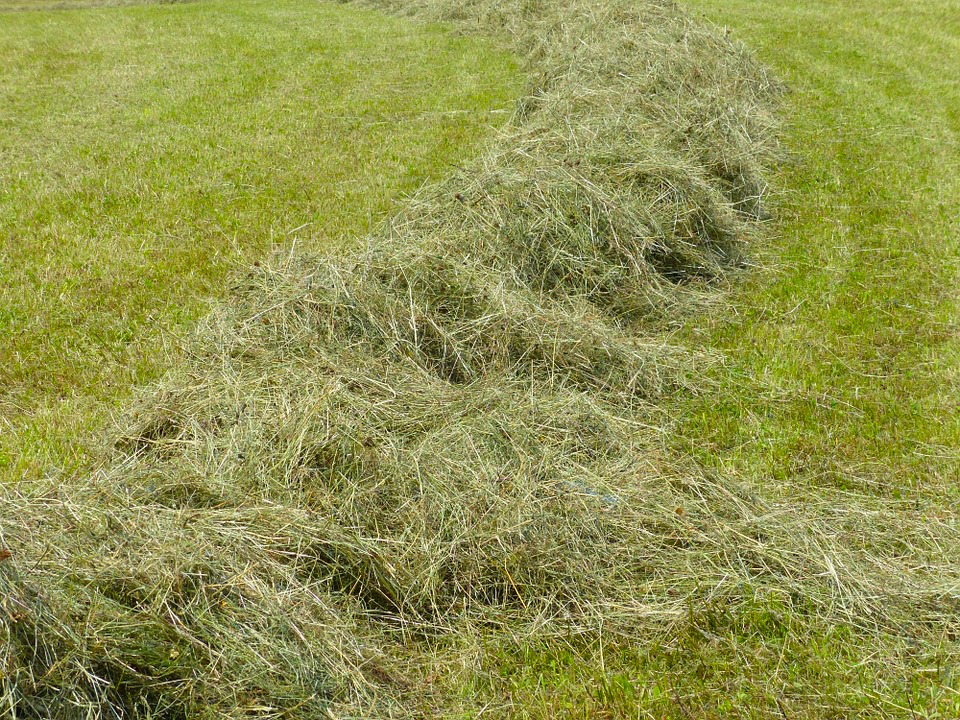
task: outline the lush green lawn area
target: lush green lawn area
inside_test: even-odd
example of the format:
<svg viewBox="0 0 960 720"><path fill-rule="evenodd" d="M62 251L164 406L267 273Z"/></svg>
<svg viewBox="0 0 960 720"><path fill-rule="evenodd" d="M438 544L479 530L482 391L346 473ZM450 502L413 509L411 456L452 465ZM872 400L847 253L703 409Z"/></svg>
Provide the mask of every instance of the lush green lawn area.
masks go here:
<svg viewBox="0 0 960 720"><path fill-rule="evenodd" d="M189 5L0 14L0 440L9 475L83 461L84 437L131 387L155 377L206 299L224 296L231 270L278 246L339 243L383 213L394 198L470 154L479 135L499 120L517 86L514 63L488 46L333 4L221 0ZM727 287L723 303L677 328L679 341L724 359L704 372L702 392L669 398L664 461L719 472L767 497L865 508L873 497L903 511L956 523L960 514L960 350L956 292L960 255L960 4L952 0L842 2L838 0L685 0L752 45L788 84L785 162L776 179L776 220L751 252L757 267ZM466 706L504 717L815 717L960 717L956 638L932 626L927 634L884 635L822 617L795 601L756 595L731 608L719 603L693 607L674 635L619 645L616 638L551 647L498 646L503 637L492 631L483 675L450 678L439 655L436 677L464 692ZM0 0L9 7L34 0Z"/></svg>
<svg viewBox="0 0 960 720"><path fill-rule="evenodd" d="M356 239L400 197L474 153L478 140L507 118L520 81L514 60L490 44L339 4L294 0L213 0L209 2L0 13L0 463L11 478L81 462L89 433L103 425L107 411L134 386L157 377L178 337L210 299L225 296L231 271L280 246L316 247ZM24 5L18 0L0 0L6 9Z"/></svg>
<svg viewBox="0 0 960 720"><path fill-rule="evenodd" d="M702 459L790 491L813 485L865 491L898 497L949 496L954 510L960 484L957 281L960 250L960 3L950 0L905 4L889 0L853 3L836 0L792 0L778 3L720 0L694 0L690 6L731 27L777 70L794 91L787 97L787 150L792 156L780 178L779 216L772 242L757 247L754 258L763 267L732 293L728 310L687 328L689 342L719 348L727 359L714 392L684 409L682 433Z"/></svg>
<svg viewBox="0 0 960 720"><path fill-rule="evenodd" d="M675 421L669 442L681 467L691 459L770 496L801 503L860 503L868 516L871 498L956 524L960 515L960 356L957 296L960 242L960 2L941 0L907 4L892 0L855 3L838 0L687 0L686 4L749 43L792 89L785 99L785 162L776 179L776 219L751 253L757 266L734 283L718 308L690 319L677 334L693 350L709 349L724 359L702 379L703 395L674 397L664 409ZM711 717L840 718L863 717L950 718L960 717L960 672L945 658L956 657L956 638L934 626L924 638L879 639L852 626L826 622L803 609L757 598L738 610L708 606L694 610L675 636L652 638L644 647L618 647L616 640L563 650L534 648L497 656L493 686L510 698L513 717Z"/></svg>

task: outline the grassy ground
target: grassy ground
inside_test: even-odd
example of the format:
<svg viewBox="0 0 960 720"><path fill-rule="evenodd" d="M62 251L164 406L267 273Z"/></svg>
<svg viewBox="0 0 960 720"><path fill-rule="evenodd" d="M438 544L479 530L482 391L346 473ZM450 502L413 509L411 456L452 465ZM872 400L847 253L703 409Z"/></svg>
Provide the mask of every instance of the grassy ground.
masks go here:
<svg viewBox="0 0 960 720"><path fill-rule="evenodd" d="M909 7L885 0L857 4L821 0L766 4L700 0L692 5L732 27L766 59L796 91L790 96L788 150L796 154L781 178L782 196L774 242L759 249L756 259L765 269L735 291L729 311L687 330L691 340L721 349L729 360L715 393L686 411L683 434L708 462L795 486L824 485L901 496L944 494L956 500L960 441L956 364L958 358L956 289L960 239L960 129L960 87L954 69L960 50L960 2L939 0Z"/></svg>
<svg viewBox="0 0 960 720"><path fill-rule="evenodd" d="M704 350L724 359L690 384L700 389L663 398L658 411L669 418L661 455L650 455L652 477L633 471L601 513L584 515L603 530L621 515L643 533L629 544L589 545L588 567L628 567L638 614L686 603L687 615L621 641L600 621L600 632L530 643L538 628L501 622L494 596L487 623L466 620L447 636L400 643L388 671L374 667L378 684L407 698L440 698L438 706L484 717L745 717L749 718L960 717L957 623L943 615L956 608L955 574L938 564L957 555L917 541L928 522L931 538L952 538L958 515L957 311L954 294L958 260L960 92L951 72L960 34L957 3L932 1L906 11L891 0L873 0L864 6L797 0L765 5L743 0L690 0L694 8L731 27L790 83L787 161L778 179L777 221L751 254L758 268L727 287L725 302L678 325L674 336L697 356ZM238 655L263 616L280 626L291 617L307 628L315 584L306 584L310 598L274 606L273 585L253 579L283 577L283 601L295 596L302 553L295 527L301 506L276 504L314 477L294 473L305 456L318 479L307 505L327 521L343 508L345 491L322 495L337 452L301 453L303 443L352 425L349 411L322 415L320 402L307 403L305 425L282 424L308 393L319 362L297 365L309 335L293 331L291 372L272 376L285 395L252 424L244 394L235 434L203 446L179 468L164 454L142 477L172 487L169 498L121 468L117 476L148 500L130 510L127 495L109 507L110 524L99 520L112 486L73 502L33 498L30 513L55 528L57 503L66 506L70 538L43 549L33 535L8 522L14 563L35 582L51 578L83 601L79 668L103 656L133 688L140 679L121 672L146 657L188 689L200 674L186 662L183 677L165 643L183 640L166 623L171 616L218 639L211 668L223 658L221 628ZM497 554L508 534L478 545L477 556L494 558L483 568L519 616L537 596L536 571L522 577L524 551L542 531L531 525L525 540ZM390 478L391 442L377 442L379 427L341 444L346 472L370 463L362 478ZM213 394L212 410L182 432L174 421L144 434L147 445L161 445L167 432L171 457L196 434L219 431L224 394ZM384 524L367 533L375 581L379 558L408 541L407 524L391 537L391 525L411 493L385 504ZM458 492L483 438L518 435L512 431L440 443L439 458L455 463ZM492 504L475 503L484 518L505 506L534 452L524 448L513 476L497 472ZM898 588L878 588L877 577L896 584L896 573L925 575L915 609L902 610ZM259 492L284 512L279 540L276 519L251 520L244 503ZM246 471L238 447L266 426L263 464ZM544 572L564 562L578 535L566 534L538 559ZM29 630L17 635L27 665L45 670L30 642L53 635ZM357 425L404 405L374 394L377 410L358 414ZM334 566L357 553L340 535L330 535ZM188 582L181 596L182 567L200 567L201 592ZM91 542L82 547L73 517L86 514ZM285 553L258 552L263 537L296 549ZM125 621L145 638L141 648L125 645ZM239 360L254 366L260 345L254 336ZM823 551L842 551L855 567L835 567ZM264 632L260 652L294 636ZM551 499L574 518L576 508L565 492ZM295 308L273 321L280 332L299 317ZM322 614L310 637L327 638L328 614ZM609 442L610 455L633 456L632 446ZM304 537L311 542L330 530L305 524ZM190 400L205 390L191 380L180 395ZM353 490L359 504L384 489L380 481L371 492ZM342 600L344 582L335 575L331 603ZM347 582L362 601L367 576ZM330 648L320 643L307 646L321 661ZM455 495L455 515L474 506ZM239 602L226 589L244 582ZM605 457L602 435L592 453ZM576 436L594 437L588 422ZM487 476L477 472L481 500ZM550 424L566 428L569 413ZM818 525L809 534L797 519ZM343 612L336 626L352 627ZM853 597L864 587L876 597ZM859 571L873 576L856 586ZM87 600L91 587L104 597Z"/></svg>
<svg viewBox="0 0 960 720"><path fill-rule="evenodd" d="M203 321L174 370L128 413L101 472L57 475L0 494L0 573L7 614L0 616L0 705L31 716L272 717L314 718L457 714L459 676L478 675L484 646L519 637L553 640L615 632L641 646L682 617L704 581L730 598L723 577L746 574L715 559L738 550L746 512L718 497L726 515L696 499L720 490L709 478L671 479L655 472L657 434L640 414L690 366L684 354L663 345L658 322L707 295L693 279L732 270L747 220L731 211L729 200L749 209L771 147L776 82L743 50L659 0L583 0L559 4L509 0L427 0L397 9L512 39L532 82L509 128L487 150L416 199L375 234L366 253L276 256L245 274L235 292ZM520 676L538 669L532 655L517 668L494 652L495 671ZM719 536L692 531L680 518L725 525ZM480 688L476 710L503 696ZM820 585L798 591L821 597Z"/></svg>
<svg viewBox="0 0 960 720"><path fill-rule="evenodd" d="M168 349L210 298L224 297L230 271L275 247L297 242L301 248L340 242L342 235L358 236L388 209L393 199L440 175L470 153L479 137L504 120L518 88L515 63L491 45L353 8L296 0L223 2L0 14L0 466L11 479L81 462L88 432L100 426L116 401L161 372ZM14 0L0 0L0 9L25 5Z"/></svg>
<svg viewBox="0 0 960 720"><path fill-rule="evenodd" d="M788 159L778 179L777 222L770 225L771 237L752 252L759 268L740 279L717 314L696 317L678 330L687 345L721 352L725 362L708 374L705 394L677 398L667 409L677 422L671 446L677 457L732 476L766 494L802 503L858 503L869 497L900 504L903 512L957 523L960 468L960 399L957 372L959 355L956 293L960 238L960 94L955 62L960 55L960 3L946 0L907 6L894 1L788 0L772 4L740 0L690 0L686 5L743 38L793 88L786 101ZM960 672L944 658L955 637L935 626L925 638L906 640L861 635L854 626L823 621L801 607L757 596L736 610L720 605L692 609L687 628L674 637L654 638L647 647L618 648L616 643L545 652L528 648L497 655L493 686L507 693L511 713L520 717L877 717L952 718L960 716Z"/></svg>

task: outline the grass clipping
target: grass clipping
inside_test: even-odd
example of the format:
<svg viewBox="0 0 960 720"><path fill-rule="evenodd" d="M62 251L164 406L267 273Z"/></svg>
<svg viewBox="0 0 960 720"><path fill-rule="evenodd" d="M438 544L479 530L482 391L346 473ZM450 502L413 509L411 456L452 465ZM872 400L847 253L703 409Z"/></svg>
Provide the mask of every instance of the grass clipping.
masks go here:
<svg viewBox="0 0 960 720"><path fill-rule="evenodd" d="M941 619L951 574L935 558L955 557L955 539L936 523L905 528L881 506L857 514L759 497L723 478L678 470L664 461L655 398L680 386L696 391L699 359L670 347L670 320L711 297L711 280L739 267L752 222L764 214L762 169L774 152L771 115L777 87L743 49L686 17L672 3L653 1L428 0L383 6L509 38L526 59L532 83L508 129L475 163L415 198L358 252L349 256L281 257L249 271L229 304L214 312L200 329L189 357L133 411L103 473L21 493L5 487L2 513L0 705L22 718L334 717L434 713L450 699L421 676L431 657L445 652L473 673L481 637L545 640L606 632L630 640L671 630L702 598L736 597L743 585L773 588L824 613L879 627ZM870 543L889 537L929 558L921 567Z"/></svg>

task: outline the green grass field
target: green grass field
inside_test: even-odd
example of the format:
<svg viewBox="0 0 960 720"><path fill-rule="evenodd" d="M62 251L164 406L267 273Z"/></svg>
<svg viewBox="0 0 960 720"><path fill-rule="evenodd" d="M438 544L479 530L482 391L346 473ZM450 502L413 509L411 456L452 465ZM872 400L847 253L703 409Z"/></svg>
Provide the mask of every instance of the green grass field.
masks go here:
<svg viewBox="0 0 960 720"><path fill-rule="evenodd" d="M900 505L904 517L920 516L955 524L960 516L960 329L956 289L960 264L960 116L960 2L941 0L907 5L894 1L788 0L771 4L744 0L687 0L686 5L749 43L791 88L785 100L785 162L776 180L776 220L753 252L754 268L735 282L718 308L690 319L679 331L689 348L714 350L725 359L704 379L702 395L674 397L666 409L675 422L671 445L679 464L690 460L794 504L861 503L865 516L872 513L870 498ZM515 699L518 717L833 718L871 717L950 718L960 717L960 672L944 658L956 637L935 627L924 641L877 640L851 625L826 623L799 607L759 597L738 610L708 606L692 616L686 633L640 648L596 645L543 654L539 648L504 654L494 687Z"/></svg>
<svg viewBox="0 0 960 720"><path fill-rule="evenodd" d="M783 486L847 488L903 498L931 497L955 504L960 488L960 394L956 373L958 354L957 275L960 263L960 122L960 90L955 71L960 51L960 2L941 0L910 6L879 0L856 4L818 0L796 0L771 7L757 3L698 0L690 5L732 28L759 51L793 90L787 101L789 161L779 180L779 223L773 226L773 242L758 249L755 260L764 268L732 292L730 310L688 329L689 342L719 348L729 360L714 394L685 411L683 431L691 449L701 448L707 461Z"/></svg>
<svg viewBox="0 0 960 720"><path fill-rule="evenodd" d="M762 3L697 0L690 5L737 32L793 88L786 105L788 162L779 178L779 222L773 226L772 242L755 253L761 269L732 291L728 310L684 328L688 344L720 350L726 359L709 394L677 407L680 451L797 503L860 503L869 514L872 500L898 505L904 518L925 517L956 526L960 513L960 312L957 293L960 252L960 91L956 70L960 51L960 2L943 0L907 5L886 0L857 3L823 0ZM818 626L781 613L763 611L737 636L706 644L703 655L739 665L732 687L772 713L775 697L787 718L836 716L960 717L960 672L942 657L956 640L949 630L933 627L925 643L895 642L884 648L857 639L854 626Z"/></svg>
<svg viewBox="0 0 960 720"><path fill-rule="evenodd" d="M357 240L401 197L470 156L479 140L508 118L519 83L514 60L490 44L349 7L298 0L214 2L0 13L0 466L11 480L82 463L90 435L102 427L110 409L134 387L158 377L178 339L211 299L225 297L230 274L277 247L313 248ZM25 3L1 1L0 8L9 9Z"/></svg>
<svg viewBox="0 0 960 720"><path fill-rule="evenodd" d="M491 609L488 623L450 620L459 633L389 624L391 612L370 614L397 643L372 678L424 716L547 718L960 718L957 622L938 613L958 607L954 573L920 536L926 522L951 539L960 521L960 319L956 290L960 263L960 3L954 0L843 2L839 0L683 0L686 7L748 43L785 83L783 153L769 202L776 215L753 239L746 270L717 280L714 301L675 320L668 335L694 358L715 358L691 384L656 399L649 477L638 480L645 533L629 581L649 589L651 607L686 592L687 612L642 639L594 630L589 612L567 640L521 633ZM226 299L232 274L276 248L313 248L353 242L401 196L473 155L481 138L504 119L521 84L516 63L492 45L338 4L213 0L195 4L0 13L0 461L11 479L87 463L89 441L134 388L159 376L206 305ZM301 558L293 529L268 527L248 543L243 504L205 502L209 467L235 462L211 440L210 461L168 466L165 454L142 477L178 488L187 499L126 507L142 488L82 496L78 524L117 568L104 570L59 536L51 560L36 541L19 564L58 580L57 556L74 563L64 587L102 577L114 595L76 601L90 616L65 654L85 673L90 658L158 657L179 672L171 647L206 647L174 621L169 637L152 629L199 611L201 631L232 627L216 612L248 619L278 596L292 599ZM247 568L220 578L195 552L196 584L180 583L180 558L127 559L125 547L151 547L139 522L173 537L222 539L221 556L250 558ZM907 566L928 581L916 612L895 610L875 624L845 580ZM273 500L270 473L302 456L297 452L224 474L268 509L286 508ZM311 461L348 454L352 469L378 477L376 433ZM776 529L836 516L836 536L785 543ZM521 619L539 588L515 583L504 559L503 605ZM312 584L327 598L363 599L365 577ZM268 588L257 544L274 532L269 560L291 574ZM690 505L664 508L656 484L681 486ZM500 475L487 514L508 505L512 477ZM839 569L825 552L845 542L857 567ZM597 528L618 503L588 488L582 505L602 499ZM141 636L116 618L141 617L153 624ZM39 524L56 502L30 497ZM657 562L663 556L681 564L675 583ZM0 0L0 7L52 6L42 0ZM170 675L179 689L209 670ZM357 615L332 613L348 637ZM290 600L298 619L309 617L310 602ZM101 521L93 496L118 517ZM703 571L705 591L682 584ZM733 522L739 503L754 525ZM264 709L252 694L235 707ZM278 391L291 415L302 408ZM316 469L316 498L328 477ZM150 583L166 571L177 583ZM450 463L471 467L451 448ZM728 568L730 584L709 575ZM320 643L306 655L332 652Z"/></svg>

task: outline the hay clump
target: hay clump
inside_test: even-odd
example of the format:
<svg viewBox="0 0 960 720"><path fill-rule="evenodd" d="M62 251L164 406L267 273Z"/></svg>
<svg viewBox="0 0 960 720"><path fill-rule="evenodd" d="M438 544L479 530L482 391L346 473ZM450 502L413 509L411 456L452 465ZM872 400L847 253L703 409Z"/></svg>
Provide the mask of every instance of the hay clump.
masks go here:
<svg viewBox="0 0 960 720"><path fill-rule="evenodd" d="M689 356L670 345L671 320L710 301L712 280L740 267L754 220L765 215L763 169L774 153L776 83L740 48L660 0L555 3L525 0L416 0L376 5L513 39L533 79L511 125L474 164L417 196L356 254L275 259L244 277L231 303L215 311L199 329L190 355L127 417L113 456L99 475L20 496L5 490L0 537L13 554L0 564L3 599L2 694L19 717L317 717L425 713L437 695L411 679L438 641L489 634L536 639L606 632L630 639L675 628L702 598L736 598L746 585L800 599L818 612L894 631L908 623L941 622L951 613L957 540L948 523L911 524L896 507L843 510L827 499L802 505L664 461L657 396L680 386L696 390L697 370L711 358ZM895 528L910 549L893 560L870 546ZM908 560L919 552L929 560L921 567Z"/></svg>

